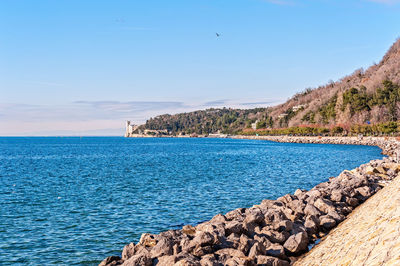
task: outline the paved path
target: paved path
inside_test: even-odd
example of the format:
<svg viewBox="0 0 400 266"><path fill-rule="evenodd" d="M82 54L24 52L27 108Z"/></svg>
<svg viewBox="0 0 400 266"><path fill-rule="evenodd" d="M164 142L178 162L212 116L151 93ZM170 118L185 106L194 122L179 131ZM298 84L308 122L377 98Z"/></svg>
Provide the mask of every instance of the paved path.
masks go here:
<svg viewBox="0 0 400 266"><path fill-rule="evenodd" d="M333 230L317 245L308 253L294 264L298 266L303 265L366 265L370 266L375 265L400 265L400 175L394 181L384 188L352 212L343 223Z"/></svg>

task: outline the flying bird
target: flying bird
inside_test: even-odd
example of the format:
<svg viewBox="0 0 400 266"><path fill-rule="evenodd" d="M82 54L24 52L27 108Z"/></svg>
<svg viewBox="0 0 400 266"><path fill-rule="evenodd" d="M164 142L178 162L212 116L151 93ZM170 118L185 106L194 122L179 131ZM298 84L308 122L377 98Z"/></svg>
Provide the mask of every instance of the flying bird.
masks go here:
<svg viewBox="0 0 400 266"><path fill-rule="evenodd" d="M217 35L215 36L220 37L220 34L218 33L215 34Z"/></svg>

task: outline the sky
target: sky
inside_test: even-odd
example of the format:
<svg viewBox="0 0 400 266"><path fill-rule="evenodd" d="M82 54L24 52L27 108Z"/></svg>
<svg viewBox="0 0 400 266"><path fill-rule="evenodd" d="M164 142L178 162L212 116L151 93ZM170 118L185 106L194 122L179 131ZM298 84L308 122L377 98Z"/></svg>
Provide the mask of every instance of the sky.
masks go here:
<svg viewBox="0 0 400 266"><path fill-rule="evenodd" d="M299 91L324 85L331 80L337 80L361 67L366 68L379 60L400 35L400 0L171 0L167 1L145 0L82 1L72 0L1 0L0 5L0 136L75 135L124 135L125 119L141 125L150 117L166 113L178 113L214 107L250 108L271 106L283 102Z"/></svg>

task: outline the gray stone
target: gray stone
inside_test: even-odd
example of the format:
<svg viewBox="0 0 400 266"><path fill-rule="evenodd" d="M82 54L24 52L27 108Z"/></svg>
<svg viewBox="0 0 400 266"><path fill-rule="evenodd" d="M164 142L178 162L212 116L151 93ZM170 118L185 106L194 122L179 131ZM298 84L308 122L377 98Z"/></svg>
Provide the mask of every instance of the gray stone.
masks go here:
<svg viewBox="0 0 400 266"><path fill-rule="evenodd" d="M248 257L252 258L252 259L256 258L256 256L260 255L264 255L266 251L264 246L260 243L259 242L255 242L251 248L249 252Z"/></svg>
<svg viewBox="0 0 400 266"><path fill-rule="evenodd" d="M287 257L284 250L283 246L282 246L278 244L272 244L266 248L266 252L264 253L268 256L271 256L276 257L282 259L287 259Z"/></svg>
<svg viewBox="0 0 400 266"><path fill-rule="evenodd" d="M321 213L316 207L311 204L307 204L304 210L304 213L307 215L312 215L317 217L321 215Z"/></svg>
<svg viewBox="0 0 400 266"><path fill-rule="evenodd" d="M335 209L333 205L330 201L327 200L322 198L319 198L314 202L314 206L324 213L328 213L328 212L333 210L334 211Z"/></svg>
<svg viewBox="0 0 400 266"><path fill-rule="evenodd" d="M122 259L125 260L129 259L131 257L135 254L135 244L133 243L131 243L127 245L123 248L122 255Z"/></svg>
<svg viewBox="0 0 400 266"><path fill-rule="evenodd" d="M151 259L149 254L137 254L139 255L135 255L128 259L129 260L124 261L123 266L151 266L152 264L152 259Z"/></svg>
<svg viewBox="0 0 400 266"><path fill-rule="evenodd" d="M260 255L258 256L256 261L257 265L262 266L289 266L290 264L288 261L282 260L275 257Z"/></svg>
<svg viewBox="0 0 400 266"><path fill-rule="evenodd" d="M324 215L326 216L321 216L320 219L320 226L321 226L326 229L329 230L336 226L336 222L335 219L334 219L328 215Z"/></svg>
<svg viewBox="0 0 400 266"><path fill-rule="evenodd" d="M241 234L243 230L243 224L242 222L234 221L230 221L226 223L225 228L225 233L226 235L230 235L232 233Z"/></svg>
<svg viewBox="0 0 400 266"><path fill-rule="evenodd" d="M339 202L342 200L342 191L340 190L334 190L331 192L331 196L330 197L332 201Z"/></svg>
<svg viewBox="0 0 400 266"><path fill-rule="evenodd" d="M174 243L170 240L166 238L163 238L151 249L150 254L151 258L154 258L167 255L173 255L173 247Z"/></svg>
<svg viewBox="0 0 400 266"><path fill-rule="evenodd" d="M299 254L299 253L304 251L307 250L308 242L308 237L307 233L303 232L301 232L294 235L292 235L288 238L284 244L284 248L293 254Z"/></svg>
<svg viewBox="0 0 400 266"><path fill-rule="evenodd" d="M121 263L121 257L117 256L109 256L100 263L99 266L109 266L120 265Z"/></svg>

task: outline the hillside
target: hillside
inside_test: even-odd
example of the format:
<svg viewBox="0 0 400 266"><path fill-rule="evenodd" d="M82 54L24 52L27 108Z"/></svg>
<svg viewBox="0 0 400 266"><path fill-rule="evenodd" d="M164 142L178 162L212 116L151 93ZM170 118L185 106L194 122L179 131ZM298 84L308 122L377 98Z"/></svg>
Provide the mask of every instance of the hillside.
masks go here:
<svg viewBox="0 0 400 266"><path fill-rule="evenodd" d="M361 124L367 121L374 123L389 121L397 121L400 116L399 94L400 72L400 38L391 47L380 62L370 67L366 70L360 69L356 70L353 74L344 77L338 81L317 88L313 90L307 90L301 93L296 94L289 100L282 104L272 108L271 115L276 120L276 126L297 126L303 124L323 124L327 125L340 124ZM302 106L302 108L296 112L292 112L293 106ZM278 119L279 116L283 117L283 114L287 114L284 118Z"/></svg>
<svg viewBox="0 0 400 266"><path fill-rule="evenodd" d="M400 39L398 39L386 53L381 61L365 70L359 69L337 81L314 89L308 89L295 95L286 102L274 107L242 110L238 109L212 109L172 115L161 115L150 119L141 128L156 130L166 129L173 134L184 132L189 133L206 134L219 132L224 133L238 133L245 129L249 131L257 125L257 129L265 128L269 129L295 127L318 127L331 128L339 126L346 131L351 129L355 125L374 124L400 120L400 61Z"/></svg>
<svg viewBox="0 0 400 266"><path fill-rule="evenodd" d="M154 118L150 118L143 127L146 129L155 130L161 130L166 129L173 134L182 133L189 134L193 133L202 134L207 134L220 132L223 133L236 133L246 127L250 127L252 123L258 120L267 120L266 114L267 108L241 109L222 108L220 109L212 108L210 109L172 115L167 114L158 116Z"/></svg>

